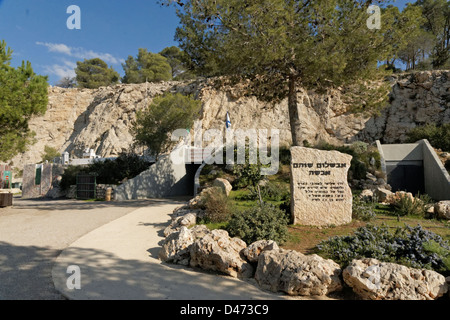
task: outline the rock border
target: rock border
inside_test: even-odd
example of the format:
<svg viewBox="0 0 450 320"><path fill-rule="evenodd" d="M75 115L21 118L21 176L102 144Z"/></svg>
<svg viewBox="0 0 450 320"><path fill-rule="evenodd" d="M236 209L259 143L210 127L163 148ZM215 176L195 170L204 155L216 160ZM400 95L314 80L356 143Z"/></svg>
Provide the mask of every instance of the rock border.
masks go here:
<svg viewBox="0 0 450 320"><path fill-rule="evenodd" d="M323 296L342 291L345 285L349 286L360 299L367 300L433 300L444 296L449 291L450 278L431 270L410 268L398 264L381 262L375 259L367 259L355 260L343 270L332 260L323 258L315 254L309 256L293 250L280 249L274 240L261 240L248 245L239 238L231 238L227 231L219 229L211 231L203 225L196 225L196 219L205 215L203 209L195 209L197 202L192 201L178 208L173 211L171 224L164 230L165 237L158 257L164 262L194 267L217 272L240 279L254 278L261 289L284 293L291 296Z"/></svg>

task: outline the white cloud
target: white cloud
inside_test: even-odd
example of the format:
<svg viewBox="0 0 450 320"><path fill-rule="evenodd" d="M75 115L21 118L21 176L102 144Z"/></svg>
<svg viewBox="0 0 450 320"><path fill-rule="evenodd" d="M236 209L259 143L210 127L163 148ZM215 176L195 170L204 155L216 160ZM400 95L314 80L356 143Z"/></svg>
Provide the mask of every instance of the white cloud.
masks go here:
<svg viewBox="0 0 450 320"><path fill-rule="evenodd" d="M44 72L50 74L56 75L60 78L68 77L72 78L76 76L73 66L63 65L54 64L50 66L44 66Z"/></svg>
<svg viewBox="0 0 450 320"><path fill-rule="evenodd" d="M37 45L46 46L50 52L55 52L65 54L71 56L72 56L72 53L71 48L64 44L45 43L41 42L36 42Z"/></svg>
<svg viewBox="0 0 450 320"><path fill-rule="evenodd" d="M112 64L116 64L120 63L123 59L119 59L108 53L103 53L97 52L90 50L85 49L81 47L71 47L64 44L59 44L43 42L36 42L37 45L44 46L48 48L49 52L54 52L64 54L68 56L80 59L88 59L99 58L108 63Z"/></svg>

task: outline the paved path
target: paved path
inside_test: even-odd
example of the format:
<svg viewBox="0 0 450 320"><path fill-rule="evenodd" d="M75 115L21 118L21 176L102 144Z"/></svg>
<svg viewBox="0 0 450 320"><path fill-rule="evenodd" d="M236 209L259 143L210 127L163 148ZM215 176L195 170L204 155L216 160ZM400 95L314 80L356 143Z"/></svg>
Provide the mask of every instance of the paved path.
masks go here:
<svg viewBox="0 0 450 320"><path fill-rule="evenodd" d="M261 290L254 283L238 280L230 277L194 270L190 268L162 263L157 257L163 237L162 233L170 220L169 215L178 204L163 201L148 207L139 209L103 226L93 231L76 241L59 256L53 269L53 278L56 288L62 292L70 299L104 299L113 300L132 299L136 300L145 299L158 299L193 300L200 299L219 300L242 299L285 299L283 295L269 293ZM81 290L69 290L66 283L69 276L66 269L72 265L78 265L81 271Z"/></svg>
<svg viewBox="0 0 450 320"><path fill-rule="evenodd" d="M0 300L9 299L65 299L54 287L51 274L54 261L59 254L74 241L93 230L107 223L123 216L141 207L150 205L156 202L149 200L144 200L121 202L90 202L70 200L23 200L19 198L14 198L14 207L0 208Z"/></svg>
<svg viewBox="0 0 450 320"><path fill-rule="evenodd" d="M288 299L285 295L262 291L253 280L243 281L190 268L162 263L157 257L163 238L163 230L169 224L171 212L182 203L175 200L144 200L120 202L88 202L68 200L54 201L15 199L15 204L13 208L0 209L0 299L107 299L121 300L136 299L168 299L185 300L208 299L215 300ZM81 271L81 290L68 290L67 283L68 276L67 267L77 265Z"/></svg>

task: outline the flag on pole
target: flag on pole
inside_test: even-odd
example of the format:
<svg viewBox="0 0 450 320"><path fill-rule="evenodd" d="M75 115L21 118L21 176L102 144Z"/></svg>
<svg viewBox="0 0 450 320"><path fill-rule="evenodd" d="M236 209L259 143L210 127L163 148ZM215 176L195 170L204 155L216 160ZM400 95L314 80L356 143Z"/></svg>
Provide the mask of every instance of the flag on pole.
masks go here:
<svg viewBox="0 0 450 320"><path fill-rule="evenodd" d="M227 112L226 119L226 127L229 131L231 128L231 123L229 115L229 112Z"/></svg>

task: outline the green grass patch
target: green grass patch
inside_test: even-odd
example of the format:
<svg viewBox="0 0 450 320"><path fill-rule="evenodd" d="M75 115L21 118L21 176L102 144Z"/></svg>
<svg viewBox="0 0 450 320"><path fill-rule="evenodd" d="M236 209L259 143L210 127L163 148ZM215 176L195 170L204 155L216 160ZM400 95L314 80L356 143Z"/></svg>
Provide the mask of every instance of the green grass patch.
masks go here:
<svg viewBox="0 0 450 320"><path fill-rule="evenodd" d="M212 230L221 229L226 229L228 222L221 222L217 223L199 223L205 225L208 229L212 231Z"/></svg>

